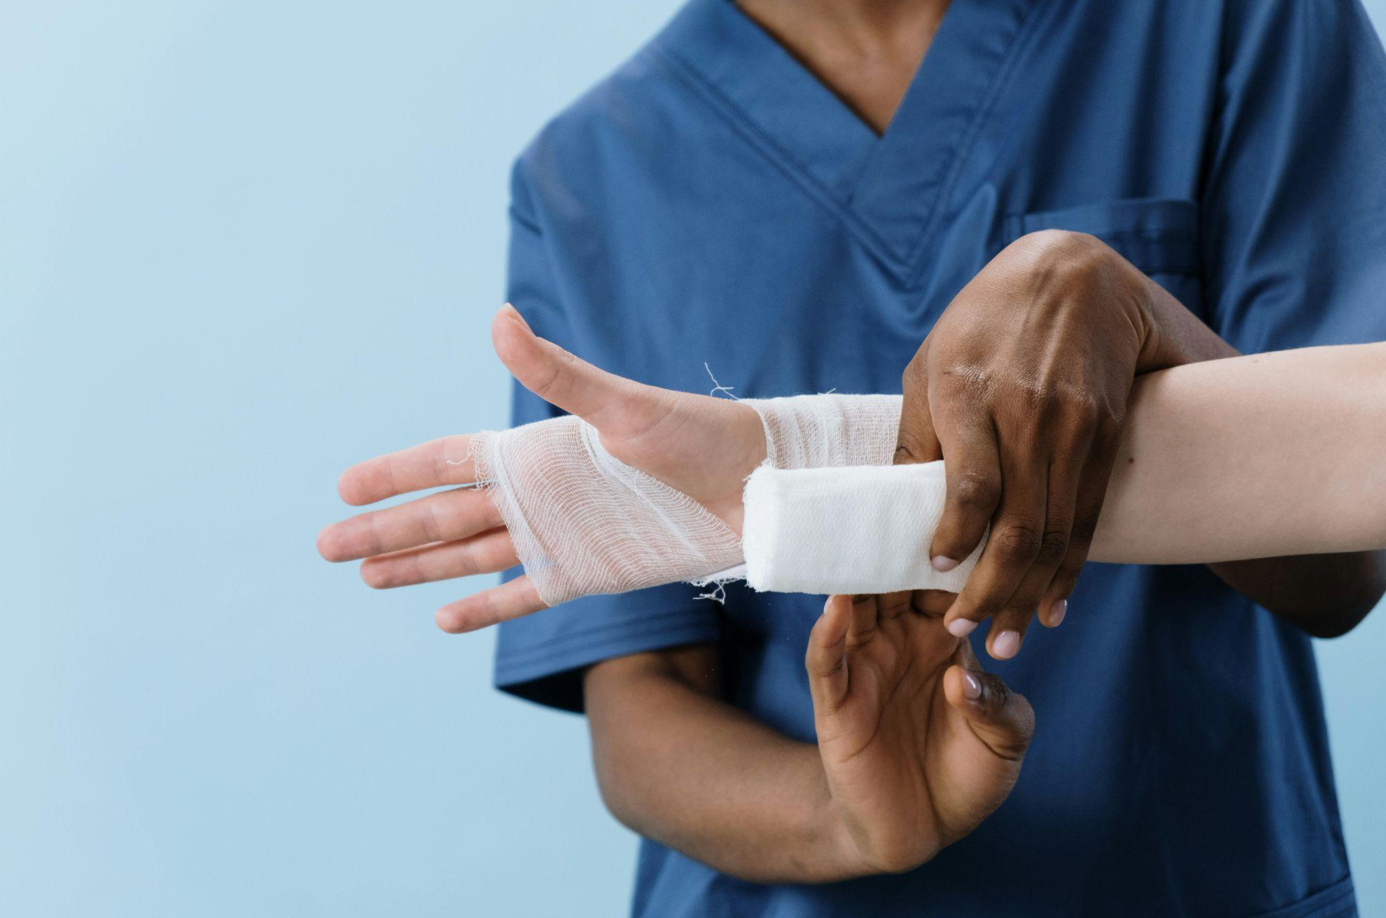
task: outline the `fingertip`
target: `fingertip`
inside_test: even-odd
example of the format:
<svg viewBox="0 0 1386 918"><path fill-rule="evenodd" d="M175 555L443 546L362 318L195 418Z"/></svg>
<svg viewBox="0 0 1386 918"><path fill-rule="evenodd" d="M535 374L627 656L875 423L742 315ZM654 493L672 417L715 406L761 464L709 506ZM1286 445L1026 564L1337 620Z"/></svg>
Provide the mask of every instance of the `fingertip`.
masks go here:
<svg viewBox="0 0 1386 918"><path fill-rule="evenodd" d="M460 634L474 629L467 627L465 618L455 610L446 607L438 609L435 613L435 623L439 629L448 634Z"/></svg>
<svg viewBox="0 0 1386 918"><path fill-rule="evenodd" d="M966 717L976 736L990 748L993 753L1003 758L1018 761L1024 756L1034 732L1034 711L1026 698L1013 692L996 676L955 665L944 675L945 697L951 705Z"/></svg>
<svg viewBox="0 0 1386 918"><path fill-rule="evenodd" d="M845 635L849 623L851 602L850 597L839 595L832 595L826 600L823 612L810 634L810 640L822 647L830 647L840 642Z"/></svg>
<svg viewBox="0 0 1386 918"><path fill-rule="evenodd" d="M537 338L528 324L514 307L507 303L497 313L493 319L491 330L493 347L497 355L505 365L513 371L515 362L523 357L525 347Z"/></svg>
<svg viewBox="0 0 1386 918"><path fill-rule="evenodd" d="M949 633L958 638L967 638L977 628L978 622L962 617L955 617L947 622L945 626Z"/></svg>
<svg viewBox="0 0 1386 918"><path fill-rule="evenodd" d="M380 590L388 588L391 584L389 580L388 573L382 566L373 559L365 559L360 566L359 574L363 582L372 589Z"/></svg>
<svg viewBox="0 0 1386 918"><path fill-rule="evenodd" d="M342 501L351 506L360 506L371 502L365 492L354 467L340 474L337 483L337 493Z"/></svg>
<svg viewBox="0 0 1386 918"><path fill-rule="evenodd" d="M508 301L503 304L501 312L504 312L521 323L526 330L533 331L520 312Z"/></svg>
<svg viewBox="0 0 1386 918"><path fill-rule="evenodd" d="M1045 606L1040 616L1041 623L1048 628L1058 628L1065 619L1068 608L1068 601L1065 597Z"/></svg>
<svg viewBox="0 0 1386 918"><path fill-rule="evenodd" d="M943 681L945 698L953 707L966 711L977 709L984 694L983 683L975 674L959 664L954 664L945 672Z"/></svg>
<svg viewBox="0 0 1386 918"><path fill-rule="evenodd" d="M1022 633L1014 628L1006 628L989 634L987 644L989 653L994 659L1005 660L1013 658L1019 651L1022 641Z"/></svg>
<svg viewBox="0 0 1386 918"><path fill-rule="evenodd" d="M955 569L976 550L986 529L987 520L978 521L953 517L945 510L944 518L940 520L930 547L930 565L938 573L946 573Z"/></svg>
<svg viewBox="0 0 1386 918"><path fill-rule="evenodd" d="M334 563L344 560L335 535L336 524L331 524L321 529L316 538L315 543L317 551L323 559Z"/></svg>

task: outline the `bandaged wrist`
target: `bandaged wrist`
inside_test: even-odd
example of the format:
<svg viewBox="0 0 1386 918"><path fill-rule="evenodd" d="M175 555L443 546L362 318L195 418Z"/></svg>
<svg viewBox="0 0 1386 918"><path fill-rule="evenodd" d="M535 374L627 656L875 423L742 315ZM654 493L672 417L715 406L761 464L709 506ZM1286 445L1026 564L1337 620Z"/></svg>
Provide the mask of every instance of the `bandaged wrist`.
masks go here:
<svg viewBox="0 0 1386 918"><path fill-rule="evenodd" d="M766 460L751 478L746 493L746 557L736 533L693 498L610 455L594 427L572 416L477 435L472 444L478 484L488 489L508 530L517 555L541 599L550 606L586 595L623 592L680 581L703 584L747 577L755 589L810 592L879 592L908 588L954 589L965 578L972 559L945 576L931 570L926 551L942 505L942 471L890 475L901 405L899 396L827 394L740 402L757 411L766 436Z"/></svg>
<svg viewBox="0 0 1386 918"><path fill-rule="evenodd" d="M743 399L740 403L754 408L761 418L766 438L766 466L781 470L865 465L888 465L892 460L896 445L902 400L900 396L878 395L843 395L833 393L769 399Z"/></svg>

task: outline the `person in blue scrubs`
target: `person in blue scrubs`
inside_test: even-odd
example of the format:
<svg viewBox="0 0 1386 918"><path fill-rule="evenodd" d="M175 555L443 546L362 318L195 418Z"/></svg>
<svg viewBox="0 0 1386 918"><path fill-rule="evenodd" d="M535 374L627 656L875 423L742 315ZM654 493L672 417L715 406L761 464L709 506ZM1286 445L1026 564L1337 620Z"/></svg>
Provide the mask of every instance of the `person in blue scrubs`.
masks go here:
<svg viewBox="0 0 1386 918"><path fill-rule="evenodd" d="M1183 304L1231 352L1386 339L1386 61L1360 6L1347 0L1170 0L1148 3L965 0L921 5L918 70L902 82L842 63L844 53L762 3L694 0L645 48L546 127L513 170L509 298L538 333L611 372L665 388L708 392L710 371L737 396L901 391L901 373L955 297L1006 246L1046 229L1091 235ZM1356 914L1309 636L1348 629L1380 594L1379 559L1352 555L1213 568L1088 565L1061 628L1029 630L1021 653L989 643L995 672L1032 702L1040 725L1012 795L973 832L914 869L818 885L782 866L776 882L757 882L757 847L793 848L795 812L768 804L816 739L803 655L823 598L729 590L719 605L686 585L578 600L501 626L495 682L519 697L590 715L598 774L612 811L643 834L632 912L635 916L1065 915L1220 915L1319 918ZM1039 326L1016 331L1000 324L992 335L998 355L1022 333L1078 364L1098 357ZM517 387L514 423L550 418L556 409Z"/></svg>

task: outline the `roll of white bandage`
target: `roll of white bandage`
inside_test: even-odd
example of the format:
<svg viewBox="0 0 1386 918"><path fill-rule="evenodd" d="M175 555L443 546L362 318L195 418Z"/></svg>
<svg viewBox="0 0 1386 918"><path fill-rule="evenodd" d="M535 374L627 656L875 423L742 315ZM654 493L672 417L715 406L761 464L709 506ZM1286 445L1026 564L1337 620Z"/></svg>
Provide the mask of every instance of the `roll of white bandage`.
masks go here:
<svg viewBox="0 0 1386 918"><path fill-rule="evenodd" d="M784 470L762 465L749 479L744 494L743 552L748 584L757 590L778 592L868 594L921 589L960 591L982 551L982 545L952 571L937 572L930 563L929 546L943 512L946 489L943 462L897 466L862 466Z"/></svg>

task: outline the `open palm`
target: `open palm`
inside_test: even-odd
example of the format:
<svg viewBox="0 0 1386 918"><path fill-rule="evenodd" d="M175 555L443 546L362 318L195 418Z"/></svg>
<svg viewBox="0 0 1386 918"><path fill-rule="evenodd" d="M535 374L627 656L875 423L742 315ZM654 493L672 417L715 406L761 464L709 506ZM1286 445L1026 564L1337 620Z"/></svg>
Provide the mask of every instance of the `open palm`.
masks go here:
<svg viewBox="0 0 1386 918"><path fill-rule="evenodd" d="M518 381L544 400L592 424L610 454L692 497L739 535L742 521L741 485L766 455L764 430L756 410L733 401L651 387L607 373L534 334L516 310L507 305L492 320L492 341L498 356ZM360 572L367 584L381 589L506 570L520 562L500 514L485 490L465 487L475 481L475 467L470 455L471 433L446 437L360 463L342 474L337 488L343 500L356 507L414 491L450 485L464 486L389 508L366 512L327 527L318 535L318 551L331 562L364 559ZM524 576L443 606L435 616L440 627L449 632L470 631L545 608L529 578Z"/></svg>
<svg viewBox="0 0 1386 918"><path fill-rule="evenodd" d="M967 641L953 636L943 626L941 615L952 599L948 594L918 592L864 597L831 597L812 634L806 660L814 703L819 746L837 819L848 850L867 871L898 871L915 867L972 830L1001 804L1015 783L1033 728L1033 714L1026 699L1009 691L997 677L981 671Z"/></svg>

